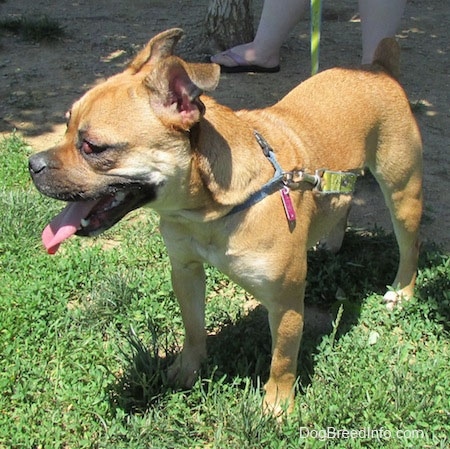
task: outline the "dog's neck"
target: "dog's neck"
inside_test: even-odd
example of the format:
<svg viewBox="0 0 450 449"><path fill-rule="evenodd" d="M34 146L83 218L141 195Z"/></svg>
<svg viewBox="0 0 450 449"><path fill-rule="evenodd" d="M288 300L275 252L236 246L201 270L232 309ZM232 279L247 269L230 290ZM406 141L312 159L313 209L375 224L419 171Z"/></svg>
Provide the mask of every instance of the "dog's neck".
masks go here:
<svg viewBox="0 0 450 449"><path fill-rule="evenodd" d="M263 184L273 175L273 168L264 155L254 136L254 130L250 125L238 118L232 110L216 104L213 100L207 98L207 112L195 129L192 130L192 140L196 167L205 188L210 194L215 203L222 206L224 210L243 202L253 193L260 189Z"/></svg>

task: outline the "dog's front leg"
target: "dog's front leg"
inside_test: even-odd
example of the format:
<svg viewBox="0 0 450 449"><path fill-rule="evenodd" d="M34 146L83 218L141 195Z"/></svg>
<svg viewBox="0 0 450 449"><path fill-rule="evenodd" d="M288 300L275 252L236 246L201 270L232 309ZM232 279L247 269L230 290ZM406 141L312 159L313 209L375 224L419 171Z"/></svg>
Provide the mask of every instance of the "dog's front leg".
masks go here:
<svg viewBox="0 0 450 449"><path fill-rule="evenodd" d="M205 274L203 266L201 263L178 264L172 260L172 285L180 305L185 331L185 339L183 348L173 364L169 369L169 381L177 385L188 388L192 386L197 378L201 363L206 356L206 337L204 313L205 313Z"/></svg>
<svg viewBox="0 0 450 449"><path fill-rule="evenodd" d="M269 321L272 339L272 359L269 379L265 386L265 411L271 413L278 418L284 412L291 412L294 404L294 386L296 377L298 353L300 345L303 329L303 318L304 310L303 306L304 286L295 294L296 298L287 302L284 300L279 303L275 302L268 307L269 315Z"/></svg>

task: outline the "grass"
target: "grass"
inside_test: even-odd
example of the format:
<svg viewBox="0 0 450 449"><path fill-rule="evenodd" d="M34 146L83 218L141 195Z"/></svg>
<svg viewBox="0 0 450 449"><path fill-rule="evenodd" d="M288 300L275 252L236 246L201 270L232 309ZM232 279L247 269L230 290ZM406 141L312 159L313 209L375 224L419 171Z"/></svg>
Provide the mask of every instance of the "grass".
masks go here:
<svg viewBox="0 0 450 449"><path fill-rule="evenodd" d="M38 42L47 41L45 42L56 41L64 36L64 29L57 20L50 18L45 15L33 17L17 16L9 17L0 21L0 31L5 31L22 37L25 41Z"/></svg>
<svg viewBox="0 0 450 449"><path fill-rule="evenodd" d="M157 217L150 210L135 214L95 241L73 237L54 257L47 256L41 248L39 233L62 205L39 195L30 183L26 166L30 148L15 134L0 143L0 286L0 448L137 448L357 448L444 448L449 446L450 424L450 342L450 259L437 248L427 248L421 258L416 299L393 312L386 311L379 298L392 276L397 256L392 237L376 229L370 232L352 231L346 238L342 254L334 256L319 251L310 253L310 272L307 304L333 311L334 321L331 332L305 333L299 360L299 381L294 414L279 425L261 414L262 385L268 374L270 343L265 312L260 306L247 314L242 307L249 295L209 267L207 318L209 358L202 371L202 379L189 391L176 390L168 386L164 371L182 344L182 321L170 285L170 266L158 229ZM142 228L148 234L148 240L142 240Z"/></svg>

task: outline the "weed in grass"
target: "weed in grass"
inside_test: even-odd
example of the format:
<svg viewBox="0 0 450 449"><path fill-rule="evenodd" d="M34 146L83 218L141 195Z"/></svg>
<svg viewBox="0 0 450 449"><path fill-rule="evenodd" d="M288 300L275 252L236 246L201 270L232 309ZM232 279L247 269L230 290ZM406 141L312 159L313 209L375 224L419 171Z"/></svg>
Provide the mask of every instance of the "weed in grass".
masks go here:
<svg viewBox="0 0 450 449"><path fill-rule="evenodd" d="M0 29L19 35L25 40L35 42L52 41L56 41L64 36L64 29L57 20L52 19L45 15L41 16L35 17L27 17L21 16L5 19L0 22Z"/></svg>
<svg viewBox="0 0 450 449"><path fill-rule="evenodd" d="M137 292L133 285L134 281L127 273L118 268L116 273L109 275L105 274L104 278L98 280L88 294L82 295L78 298L74 299L69 306L74 310L81 309L77 315L79 319L88 326L93 326L103 328L107 327L110 323L115 321L116 317L127 314L133 301L137 297ZM120 324L118 330L122 330Z"/></svg>
<svg viewBox="0 0 450 449"><path fill-rule="evenodd" d="M157 327L151 321L148 326L151 331L152 341L150 345L144 344L133 329L125 336L125 340L128 344L128 350L122 349L121 353L122 355L121 359L124 367L128 367L128 371L118 377L115 384L111 390L111 401L114 406L122 409L127 413L145 412L149 407L153 405L170 390L168 384L165 374L170 363L173 361L174 357L167 352L162 356L162 349L158 346L158 338Z"/></svg>

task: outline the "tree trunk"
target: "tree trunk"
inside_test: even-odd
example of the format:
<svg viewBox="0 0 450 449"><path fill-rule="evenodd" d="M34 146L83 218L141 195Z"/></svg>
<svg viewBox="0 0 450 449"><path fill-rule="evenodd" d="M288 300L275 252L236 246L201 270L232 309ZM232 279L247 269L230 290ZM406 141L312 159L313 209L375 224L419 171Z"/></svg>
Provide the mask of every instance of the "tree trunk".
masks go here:
<svg viewBox="0 0 450 449"><path fill-rule="evenodd" d="M221 51L243 43L251 42L254 37L252 0L210 0L205 21L205 25L204 42L206 47L213 52Z"/></svg>

